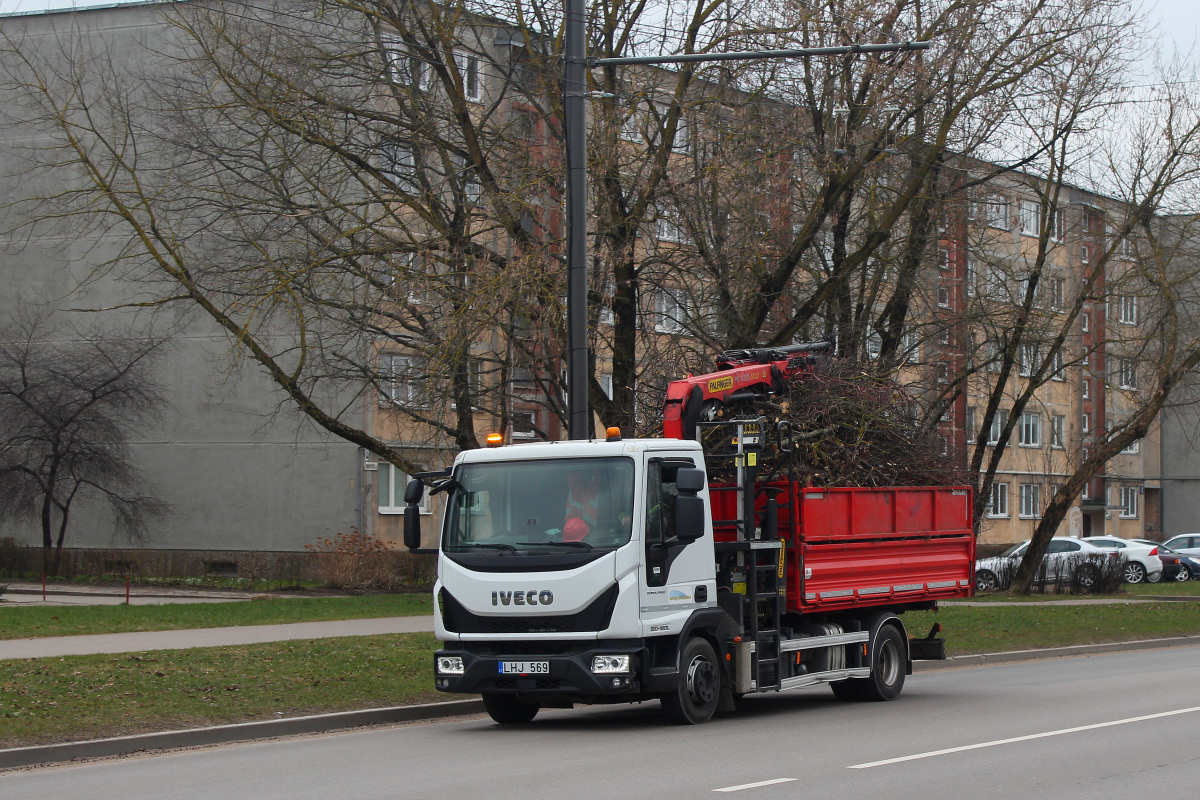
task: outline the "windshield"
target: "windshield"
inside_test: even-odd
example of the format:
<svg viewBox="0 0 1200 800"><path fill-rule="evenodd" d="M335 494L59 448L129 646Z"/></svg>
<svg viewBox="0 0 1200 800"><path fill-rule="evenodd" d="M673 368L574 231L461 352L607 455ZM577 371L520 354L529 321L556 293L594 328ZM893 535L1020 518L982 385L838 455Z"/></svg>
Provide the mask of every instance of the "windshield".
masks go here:
<svg viewBox="0 0 1200 800"><path fill-rule="evenodd" d="M634 490L634 464L628 457L477 463L462 465L456 471L448 505L443 547L448 552L494 551L510 553L610 549L624 545L631 537Z"/></svg>

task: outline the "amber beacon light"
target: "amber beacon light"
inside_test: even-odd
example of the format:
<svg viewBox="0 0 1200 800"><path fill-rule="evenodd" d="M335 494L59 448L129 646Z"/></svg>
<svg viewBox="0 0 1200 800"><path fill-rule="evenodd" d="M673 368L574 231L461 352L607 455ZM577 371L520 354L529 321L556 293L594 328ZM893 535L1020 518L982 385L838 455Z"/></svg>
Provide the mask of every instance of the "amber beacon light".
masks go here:
<svg viewBox="0 0 1200 800"><path fill-rule="evenodd" d="M610 442L621 441L621 432L619 427L608 427L606 430L606 441Z"/></svg>
<svg viewBox="0 0 1200 800"><path fill-rule="evenodd" d="M498 447L503 445L503 434L499 433L489 433L486 438L486 443L488 447Z"/></svg>

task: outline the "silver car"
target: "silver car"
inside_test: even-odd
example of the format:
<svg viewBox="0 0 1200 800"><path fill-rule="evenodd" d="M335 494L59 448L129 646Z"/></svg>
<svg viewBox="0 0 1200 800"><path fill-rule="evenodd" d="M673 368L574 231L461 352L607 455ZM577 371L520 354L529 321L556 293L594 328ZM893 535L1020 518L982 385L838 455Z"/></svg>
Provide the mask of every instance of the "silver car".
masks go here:
<svg viewBox="0 0 1200 800"><path fill-rule="evenodd" d="M1118 554L1092 545L1086 540L1070 537L1055 537L1050 540L1043 558L1042 566L1035 578L1035 582L1051 583L1066 579L1077 581L1080 586L1086 588L1096 581L1097 567L1088 560L1113 557ZM1027 539L998 556L977 560L975 568L975 583L977 591L982 592L1006 588L1010 583L1030 543Z"/></svg>

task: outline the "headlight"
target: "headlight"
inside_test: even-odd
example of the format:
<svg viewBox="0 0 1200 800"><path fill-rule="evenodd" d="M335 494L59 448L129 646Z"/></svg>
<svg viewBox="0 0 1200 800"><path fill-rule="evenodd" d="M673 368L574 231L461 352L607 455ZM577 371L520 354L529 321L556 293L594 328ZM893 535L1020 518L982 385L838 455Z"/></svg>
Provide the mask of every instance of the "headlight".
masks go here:
<svg viewBox="0 0 1200 800"><path fill-rule="evenodd" d="M630 669L631 656L627 655L602 655L593 657L592 669L593 673L599 674L628 673Z"/></svg>
<svg viewBox="0 0 1200 800"><path fill-rule="evenodd" d="M437 658L437 670L438 674L447 675L462 675L464 672L463 658L455 656L442 656Z"/></svg>

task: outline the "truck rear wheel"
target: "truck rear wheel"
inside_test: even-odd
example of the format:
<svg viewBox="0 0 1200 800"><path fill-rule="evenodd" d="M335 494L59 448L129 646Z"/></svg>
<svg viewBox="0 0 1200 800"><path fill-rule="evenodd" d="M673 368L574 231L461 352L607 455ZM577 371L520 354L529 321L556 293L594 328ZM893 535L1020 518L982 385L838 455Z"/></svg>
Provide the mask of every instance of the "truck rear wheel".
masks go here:
<svg viewBox="0 0 1200 800"><path fill-rule="evenodd" d="M484 693L482 698L485 709L491 718L498 724L526 724L532 721L540 709L539 705L521 702L515 695L505 694L494 694Z"/></svg>
<svg viewBox="0 0 1200 800"><path fill-rule="evenodd" d="M890 701L899 696L904 685L906 666L906 644L900 631L893 624L885 624L879 629L873 644L871 660L871 676L857 681L859 692L863 699L874 701Z"/></svg>
<svg viewBox="0 0 1200 800"><path fill-rule="evenodd" d="M681 670L677 687L674 691L662 697L663 709L672 721L679 724L702 724L711 719L717 708L721 691L721 670L714 649L708 641L702 638L692 638L686 645L680 660Z"/></svg>

